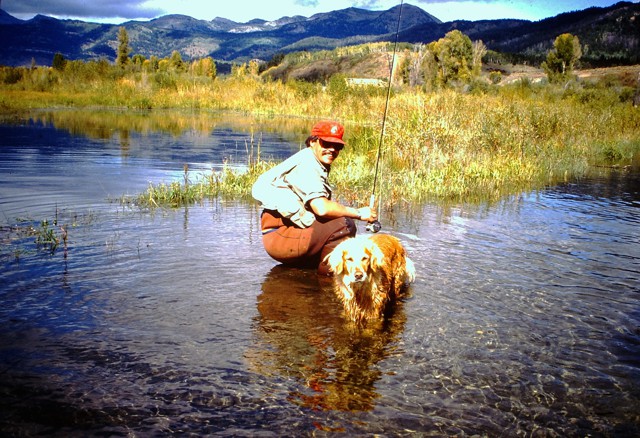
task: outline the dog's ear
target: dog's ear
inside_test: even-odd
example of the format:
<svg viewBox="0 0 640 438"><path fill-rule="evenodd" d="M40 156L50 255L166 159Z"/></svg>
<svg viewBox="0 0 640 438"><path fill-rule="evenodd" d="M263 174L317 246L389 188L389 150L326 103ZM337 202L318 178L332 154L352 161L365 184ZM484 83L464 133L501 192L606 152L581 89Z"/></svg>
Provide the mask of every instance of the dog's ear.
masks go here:
<svg viewBox="0 0 640 438"><path fill-rule="evenodd" d="M368 248L370 255L371 259L370 263L373 268L377 268L382 266L385 262L384 258L384 254L381 249L377 245L372 242L369 242Z"/></svg>
<svg viewBox="0 0 640 438"><path fill-rule="evenodd" d="M324 259L328 264L330 271L337 275L341 274L344 271L343 256L345 252L339 245L330 253Z"/></svg>

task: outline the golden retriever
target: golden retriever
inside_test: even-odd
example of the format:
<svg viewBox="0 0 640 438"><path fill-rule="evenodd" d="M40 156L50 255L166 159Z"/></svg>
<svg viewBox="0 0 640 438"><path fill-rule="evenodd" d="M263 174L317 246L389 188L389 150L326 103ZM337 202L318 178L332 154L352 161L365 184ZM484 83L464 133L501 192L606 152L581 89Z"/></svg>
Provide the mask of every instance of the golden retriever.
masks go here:
<svg viewBox="0 0 640 438"><path fill-rule="evenodd" d="M415 278L415 268L413 263L406 255L406 251L398 239L386 234L374 234L368 237L358 237L346 239L338 245L326 258L330 269L333 274L334 290L343 304L346 316L354 322L362 324L369 320L382 318L390 305L400 296L406 283L412 282Z"/></svg>

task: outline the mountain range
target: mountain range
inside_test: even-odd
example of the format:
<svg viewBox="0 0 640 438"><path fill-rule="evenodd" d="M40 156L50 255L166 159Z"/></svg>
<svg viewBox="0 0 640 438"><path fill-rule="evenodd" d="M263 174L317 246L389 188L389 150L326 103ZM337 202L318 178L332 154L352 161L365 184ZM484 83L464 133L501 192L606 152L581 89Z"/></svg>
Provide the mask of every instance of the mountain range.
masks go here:
<svg viewBox="0 0 640 438"><path fill-rule="evenodd" d="M104 58L113 61L116 55L119 27L126 27L132 53L146 56L168 57L176 50L186 59L210 56L217 61L244 62L253 59L270 60L274 55L295 51L312 51L370 42L393 41L396 35L400 5L385 11L373 11L356 8L349 8L305 17L301 16L283 17L274 21L255 19L243 24L219 17L209 21L182 15L167 15L148 21L130 21L117 25L58 19L41 15L28 20L20 20L0 9L0 65L14 66L51 65L54 54L60 53L67 59L86 60ZM620 2L607 8L593 7L534 22L512 19L443 22L420 8L409 4L403 4L398 36L398 42L427 43L443 37L449 31L458 29L475 41L481 39L488 49L511 54L533 61L543 59L558 35L568 32L578 36L583 46L583 61L595 65L640 64L640 3Z"/></svg>

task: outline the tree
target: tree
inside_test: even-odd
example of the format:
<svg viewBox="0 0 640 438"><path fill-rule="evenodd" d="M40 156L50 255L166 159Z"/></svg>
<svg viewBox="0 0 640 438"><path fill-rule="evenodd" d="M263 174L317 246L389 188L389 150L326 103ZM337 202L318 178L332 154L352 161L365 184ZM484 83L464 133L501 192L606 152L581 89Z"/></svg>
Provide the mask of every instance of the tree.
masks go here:
<svg viewBox="0 0 640 438"><path fill-rule="evenodd" d="M423 71L425 60L430 54L426 47L421 43L413 45L413 52L407 52L401 67L401 70L404 81L412 87L422 85L424 81Z"/></svg>
<svg viewBox="0 0 640 438"><path fill-rule="evenodd" d="M248 72L248 67L246 63L241 63L243 64L233 64L231 69L231 73L233 77L240 78L246 77Z"/></svg>
<svg viewBox="0 0 640 438"><path fill-rule="evenodd" d="M119 67L124 68L128 64L129 60L129 55L130 51L129 44L129 38L125 27L121 26L119 29L118 38L118 47L117 54L116 63Z"/></svg>
<svg viewBox="0 0 640 438"><path fill-rule="evenodd" d="M172 69L177 72L181 72L185 71L185 67L184 62L181 55L178 51L174 50L171 55L170 60L170 64Z"/></svg>
<svg viewBox="0 0 640 438"><path fill-rule="evenodd" d="M205 76L210 78L215 79L217 74L216 67L214 60L210 57L206 57L201 59L192 61L190 68L191 73L195 76Z"/></svg>
<svg viewBox="0 0 640 438"><path fill-rule="evenodd" d="M476 77L480 75L482 66L482 58L487 54L487 48L481 40L473 42L473 60L472 65L473 69L473 73Z"/></svg>
<svg viewBox="0 0 640 438"><path fill-rule="evenodd" d="M60 71L63 71L67 62L63 55L62 54L58 52L59 53L55 53L53 58L52 65L53 69Z"/></svg>
<svg viewBox="0 0 640 438"><path fill-rule="evenodd" d="M568 78L571 74L576 63L582 55L582 53L578 37L569 33L565 33L557 37L554 42L554 48L548 53L546 61L542 63L542 67L546 73L550 82L559 82Z"/></svg>
<svg viewBox="0 0 640 438"><path fill-rule="evenodd" d="M258 77L260 68L260 64L259 62L255 60L251 60L248 65L248 70L249 74L255 77Z"/></svg>
<svg viewBox="0 0 640 438"><path fill-rule="evenodd" d="M144 63L145 59L145 57L144 56L140 54L137 54L132 57L132 61L135 65L139 65L140 66Z"/></svg>
<svg viewBox="0 0 640 438"><path fill-rule="evenodd" d="M154 55L152 55L149 59L144 61L143 66L144 70L148 72L155 72L159 70L159 61L160 61L158 57Z"/></svg>
<svg viewBox="0 0 640 438"><path fill-rule="evenodd" d="M430 49L434 56L439 68L438 77L441 83L446 84L455 81L469 82L472 76L473 60L473 45L469 37L458 30L454 30L447 33L445 37L429 45Z"/></svg>

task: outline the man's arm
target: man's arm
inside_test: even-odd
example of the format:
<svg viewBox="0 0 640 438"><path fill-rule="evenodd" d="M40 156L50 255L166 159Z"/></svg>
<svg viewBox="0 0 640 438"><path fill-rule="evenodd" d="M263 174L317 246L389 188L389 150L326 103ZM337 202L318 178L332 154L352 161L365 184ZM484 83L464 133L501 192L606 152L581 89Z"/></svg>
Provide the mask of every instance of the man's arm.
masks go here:
<svg viewBox="0 0 640 438"><path fill-rule="evenodd" d="M378 215L369 207L362 207L357 209L353 207L348 207L334 201L330 200L325 197L318 197L309 201L309 205L316 216L328 218L348 217L365 221L370 222L374 221Z"/></svg>

